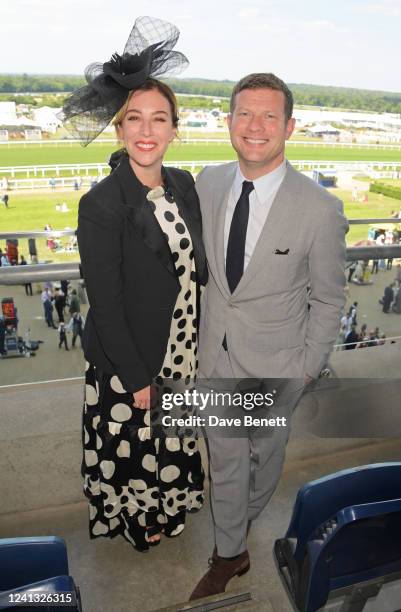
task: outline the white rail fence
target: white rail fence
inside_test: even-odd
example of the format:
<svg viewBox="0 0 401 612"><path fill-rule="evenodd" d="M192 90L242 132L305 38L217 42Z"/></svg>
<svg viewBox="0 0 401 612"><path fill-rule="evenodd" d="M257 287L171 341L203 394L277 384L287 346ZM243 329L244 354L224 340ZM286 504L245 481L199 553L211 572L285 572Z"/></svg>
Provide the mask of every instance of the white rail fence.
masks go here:
<svg viewBox="0 0 401 612"><path fill-rule="evenodd" d="M401 143L376 143L354 142L343 142L316 140L312 141L304 140L306 141L291 140L286 143L286 147L293 147L300 146L305 147L357 149L361 148L368 149L393 150L401 150ZM54 139L46 140L0 140L0 146L12 147L17 146L27 148L32 145L42 147L51 145L54 146L75 146L80 144L80 140L70 139ZM180 137L180 143L217 143L226 144L231 142L228 138L198 138ZM91 146L97 145L110 144L117 145L115 138L105 138L94 140ZM183 126L180 131L185 133L188 129Z"/></svg>
<svg viewBox="0 0 401 612"><path fill-rule="evenodd" d="M9 189L17 190L24 189L42 189L73 188L77 179L82 180L82 185L89 185L95 180L99 180L108 174L110 170L108 163L86 163L84 164L63 164L20 166L6 166L0 167L0 177L7 177ZM365 174L373 178L401 178L401 162L365 161L343 161L291 160L291 164L301 171L310 172L315 171L352 172ZM177 161L165 162L165 165L186 169L195 174L206 165L218 165L234 160L183 160Z"/></svg>

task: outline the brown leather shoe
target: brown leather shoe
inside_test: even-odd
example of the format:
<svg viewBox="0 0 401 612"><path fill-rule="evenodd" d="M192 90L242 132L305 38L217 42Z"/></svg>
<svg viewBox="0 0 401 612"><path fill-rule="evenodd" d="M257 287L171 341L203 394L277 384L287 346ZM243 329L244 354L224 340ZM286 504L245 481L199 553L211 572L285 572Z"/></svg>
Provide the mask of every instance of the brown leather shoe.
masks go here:
<svg viewBox="0 0 401 612"><path fill-rule="evenodd" d="M213 555L209 562L210 568L197 585L188 600L194 600L225 592L225 589L230 579L236 576L240 576L246 573L250 568L250 563L248 551L245 551L234 559L226 559L219 557L213 550Z"/></svg>

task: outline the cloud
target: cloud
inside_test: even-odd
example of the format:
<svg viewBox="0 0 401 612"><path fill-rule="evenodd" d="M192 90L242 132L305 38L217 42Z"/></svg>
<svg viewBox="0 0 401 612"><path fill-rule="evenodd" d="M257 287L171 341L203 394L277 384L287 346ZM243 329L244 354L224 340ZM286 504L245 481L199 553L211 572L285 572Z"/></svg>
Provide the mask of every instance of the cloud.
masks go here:
<svg viewBox="0 0 401 612"><path fill-rule="evenodd" d="M245 18L252 18L257 17L259 16L261 12L259 8L255 7L250 7L243 9L238 12L238 17L242 19Z"/></svg>
<svg viewBox="0 0 401 612"><path fill-rule="evenodd" d="M400 0L384 0L381 2L367 4L360 8L360 12L368 13L369 14L380 15L390 17L397 17L401 16L401 4Z"/></svg>
<svg viewBox="0 0 401 612"><path fill-rule="evenodd" d="M309 29L317 30L321 31L322 30L331 32L341 34L347 33L348 29L342 26L339 26L333 22L328 20L311 20L309 21L300 22L299 26Z"/></svg>

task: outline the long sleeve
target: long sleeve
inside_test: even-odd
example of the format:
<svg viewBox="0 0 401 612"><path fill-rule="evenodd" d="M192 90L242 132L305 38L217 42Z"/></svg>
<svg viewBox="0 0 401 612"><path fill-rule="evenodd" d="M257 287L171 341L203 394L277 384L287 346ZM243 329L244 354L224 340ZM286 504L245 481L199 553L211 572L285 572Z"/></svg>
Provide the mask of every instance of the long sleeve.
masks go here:
<svg viewBox="0 0 401 612"><path fill-rule="evenodd" d="M121 245L123 226L123 219L103 201L98 201L95 195L89 193L82 197L80 203L77 235L83 272L90 304L91 314L99 341L107 358L127 391L135 392L151 384L152 377L132 339L127 321L123 300L122 251Z"/></svg>
<svg viewBox="0 0 401 612"><path fill-rule="evenodd" d="M340 200L336 199L325 204L325 215L318 227L309 256L310 292L309 306L310 307L306 338L306 350L305 373L316 378L319 374L326 361L336 339L340 323L341 311L345 303L345 270L346 256L345 235L348 229L348 224L343 214L343 206Z"/></svg>

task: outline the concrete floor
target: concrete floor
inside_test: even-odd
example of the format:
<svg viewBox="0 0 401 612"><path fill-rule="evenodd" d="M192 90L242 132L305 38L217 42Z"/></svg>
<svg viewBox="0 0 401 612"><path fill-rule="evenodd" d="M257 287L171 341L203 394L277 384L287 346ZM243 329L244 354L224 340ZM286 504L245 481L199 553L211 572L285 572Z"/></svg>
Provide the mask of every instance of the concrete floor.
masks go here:
<svg viewBox="0 0 401 612"><path fill-rule="evenodd" d="M137 553L123 538L89 540L87 528L87 511L86 502L76 504L0 516L0 537L8 537L42 535L58 535L64 537L67 543L71 574L81 589L84 612L97 612L105 610L113 612L141 611L146 612L186 601L194 585L207 569L207 560L213 548L211 520L208 504L199 514L188 517L187 529L176 539L163 539L161 545L146 554ZM229 610L247 610L286 612L292 611L272 560L272 548L275 539L285 534L290 518L297 490L306 482L347 467L382 461L400 460L401 453L400 440L390 440L355 449L347 450L315 459L287 462L279 487L265 512L252 527L248 541L252 567L249 573L242 577L233 579L228 586L228 592L251 591L253 601L230 607Z"/></svg>

